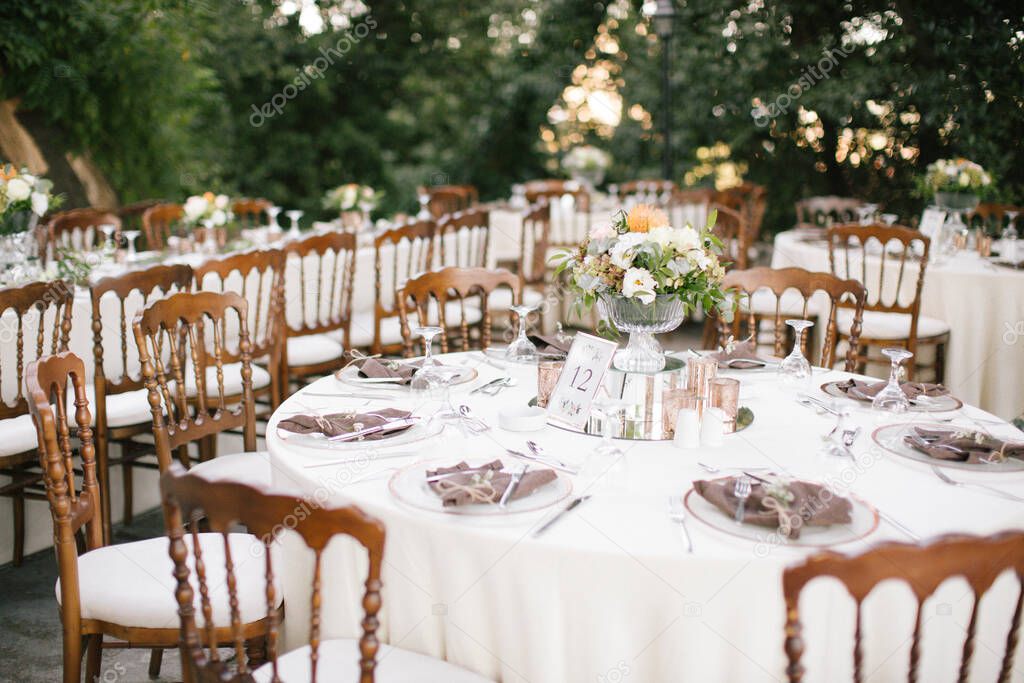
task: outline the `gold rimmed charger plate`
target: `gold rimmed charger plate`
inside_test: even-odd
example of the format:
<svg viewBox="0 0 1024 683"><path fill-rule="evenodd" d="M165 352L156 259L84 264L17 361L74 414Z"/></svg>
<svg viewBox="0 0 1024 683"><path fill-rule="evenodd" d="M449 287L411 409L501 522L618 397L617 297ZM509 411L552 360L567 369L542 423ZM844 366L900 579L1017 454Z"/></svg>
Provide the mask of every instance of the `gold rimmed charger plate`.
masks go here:
<svg viewBox="0 0 1024 683"><path fill-rule="evenodd" d="M913 433L913 427L921 427L933 430L947 430L952 433L969 427L923 422L887 424L878 428L872 434L873 441L887 452L902 458L922 464L967 471L993 473L1015 473L1024 472L1024 461L1014 458L1008 458L1003 462L973 464L965 462L944 460L932 457L913 448L904 442L904 437Z"/></svg>

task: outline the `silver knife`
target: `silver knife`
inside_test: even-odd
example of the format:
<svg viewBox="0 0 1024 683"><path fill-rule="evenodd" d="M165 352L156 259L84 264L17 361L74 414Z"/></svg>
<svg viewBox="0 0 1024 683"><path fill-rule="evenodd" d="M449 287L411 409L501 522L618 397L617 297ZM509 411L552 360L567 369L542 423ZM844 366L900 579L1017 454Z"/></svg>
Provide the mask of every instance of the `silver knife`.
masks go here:
<svg viewBox="0 0 1024 683"><path fill-rule="evenodd" d="M569 466L562 462L546 456L539 456L528 454L508 448L505 448L507 452L517 457L528 460L540 463L572 475L578 474L578 469Z"/></svg>
<svg viewBox="0 0 1024 683"><path fill-rule="evenodd" d="M328 438L328 442L343 442L358 439L365 436L380 433L385 433L410 427L416 424L421 419L418 417L409 417L390 421L383 424L352 432L336 435Z"/></svg>
<svg viewBox="0 0 1024 683"><path fill-rule="evenodd" d="M498 504L499 508L507 508L507 503L511 496L518 487L519 484L529 467L529 465L524 465L517 473L513 474L511 481L501 497Z"/></svg>
<svg viewBox="0 0 1024 683"><path fill-rule="evenodd" d="M532 533L532 537L538 537L546 531L565 515L590 498L589 494L575 498L564 508L552 518Z"/></svg>
<svg viewBox="0 0 1024 683"><path fill-rule="evenodd" d="M485 383L474 389L469 394L474 394L482 391L485 389L501 383L509 381L509 376L501 377Z"/></svg>

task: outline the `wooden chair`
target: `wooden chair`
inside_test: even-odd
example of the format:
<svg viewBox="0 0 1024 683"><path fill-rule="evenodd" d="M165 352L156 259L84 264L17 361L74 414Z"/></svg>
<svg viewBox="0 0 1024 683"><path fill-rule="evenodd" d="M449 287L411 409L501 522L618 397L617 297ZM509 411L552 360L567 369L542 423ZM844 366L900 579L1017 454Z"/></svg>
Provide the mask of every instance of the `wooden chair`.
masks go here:
<svg viewBox="0 0 1024 683"><path fill-rule="evenodd" d="M353 283L356 265L357 239L354 233L331 232L289 242L285 246L285 290L288 294L285 304L286 360L287 375L285 381L301 381L308 377L325 374L339 368L346 348L350 347Z"/></svg>
<svg viewBox="0 0 1024 683"><path fill-rule="evenodd" d="M763 224L763 220L766 209L766 198L767 192L765 186L747 182L740 185L717 192L714 198L715 202L740 212L744 216L748 232L746 239L748 245L752 245L758 240Z"/></svg>
<svg viewBox="0 0 1024 683"><path fill-rule="evenodd" d="M657 179L648 179L629 181L615 185L612 192L615 200L623 209L627 210L637 204L646 204L661 207L667 207L671 202L672 195L678 190L677 185L673 181ZM613 189L610 184L609 191Z"/></svg>
<svg viewBox="0 0 1024 683"><path fill-rule="evenodd" d="M670 201L665 209L672 225L678 229L688 224L696 230L702 230L707 222L708 213L715 198L715 192L707 188L698 188L694 189L677 190L672 193Z"/></svg>
<svg viewBox="0 0 1024 683"><path fill-rule="evenodd" d="M142 223L148 249L159 251L167 248L168 238L173 235L177 225L182 219L184 215L184 208L178 204L165 203L152 206L144 211L142 215Z"/></svg>
<svg viewBox="0 0 1024 683"><path fill-rule="evenodd" d="M818 229L840 224L852 223L858 221L858 209L866 204L860 199L834 196L816 196L797 201L795 205L796 221L795 229Z"/></svg>
<svg viewBox="0 0 1024 683"><path fill-rule="evenodd" d="M151 419L136 346L131 326L136 313L151 300L191 288L193 274L190 266L180 264L158 266L101 279L90 286L94 366L94 378L91 390L94 415L96 459L101 495L103 501L102 518L105 541L111 540L110 465L121 465L123 482L123 523L130 524L133 518L133 471L135 467L152 468L152 464L139 459L154 452L152 444L136 441L137 436L151 434ZM120 445L121 456L114 461L108 456L111 442Z"/></svg>
<svg viewBox="0 0 1024 683"><path fill-rule="evenodd" d="M826 294L830 302L823 345L818 366L828 368L834 366L837 338L837 318L840 308L845 305L853 306L853 320L849 338L851 342L846 355L845 371L854 372L856 358L855 352L866 294L863 286L855 280L842 280L833 275L796 268L775 269L763 267L746 270L733 270L727 273L722 284L723 289L733 291L737 299L738 309L731 324L719 317L719 345L724 345L728 337L743 339L751 335L760 342L762 321L770 320L772 325L773 356L783 357L791 351L793 341L788 334L785 319L793 316L783 312L782 297L793 290L803 299L802 317L807 319L812 296L819 292ZM775 297L776 309L772 316L756 313L743 303L757 292L766 290ZM812 358L807 350L809 334L802 341L806 358ZM746 334L740 330L745 319L747 326Z"/></svg>
<svg viewBox="0 0 1024 683"><path fill-rule="evenodd" d="M432 218L436 220L445 215L463 211L476 206L480 202L477 188L472 185L435 185L417 188L419 196L426 198L426 208Z"/></svg>
<svg viewBox="0 0 1024 683"><path fill-rule="evenodd" d="M85 208L55 213L48 223L46 233L47 245L46 252L48 261L54 259L59 248L70 248L77 251L90 252L102 250L107 239L100 229L101 225L115 225L113 238L115 246L120 244L122 223L120 217L113 213L99 209Z"/></svg>
<svg viewBox="0 0 1024 683"><path fill-rule="evenodd" d="M457 330L461 351L469 351L474 336L479 340L482 350L490 346L492 318L488 304L489 297L500 288L507 288L514 306L523 300L518 276L505 269L469 268L448 267L441 270L426 273L406 282L399 295L402 301L409 301L408 305L399 307L405 355L413 356L413 339L410 328L409 315L414 310L418 325L437 325L441 328L440 345L442 354L449 351L450 330ZM451 314L454 307L458 313L458 321L453 323Z"/></svg>
<svg viewBox="0 0 1024 683"><path fill-rule="evenodd" d="M713 203L709 205L709 209L717 212L716 223L711 231L722 241L724 249L722 257L728 264L726 269L734 269L745 270L748 264L749 232L746 219L741 212L723 205Z"/></svg>
<svg viewBox="0 0 1024 683"><path fill-rule="evenodd" d="M285 364L286 332L283 322L285 258L283 250L265 249L245 252L208 260L194 268L194 290L199 291L224 292L231 291L239 293L248 303L248 333L251 346L251 358L261 362L253 364L253 387L256 398L266 398L272 412L284 398L283 379L286 375ZM241 354L234 353L225 358L225 371L235 378L240 369ZM236 381L230 386L240 389Z"/></svg>
<svg viewBox="0 0 1024 683"><path fill-rule="evenodd" d="M1024 207L1009 204L989 203L980 203L967 218L968 225L984 229L991 234L999 236L1004 228L1008 226L1009 218L1006 212L1016 212L1016 225L1019 235L1024 224Z"/></svg>
<svg viewBox="0 0 1024 683"><path fill-rule="evenodd" d="M944 381L946 347L950 337L950 327L942 320L920 316L921 295L928 261L930 239L919 232L903 226L877 224L867 225L851 224L829 228L825 234L829 244L830 272L842 278L855 278L863 284L868 292L863 325L857 350L859 372L863 372L867 364L875 360L869 356L869 349L896 346L904 347L916 355L907 364L908 377L913 379L915 371L931 369L936 383ZM840 315L839 330L841 338L848 338L849 314ZM929 361L917 357L918 349L923 346L934 347L934 359ZM887 366L889 362L883 358L879 362Z"/></svg>
<svg viewBox="0 0 1024 683"><path fill-rule="evenodd" d="M352 348L369 349L374 353L399 352L402 348L402 339L399 310L403 303L399 297L399 292L407 280L430 270L433 262L433 253L436 224L431 220L409 222L375 236L374 243L375 300L373 313L355 313L352 318L350 344Z"/></svg>
<svg viewBox="0 0 1024 683"><path fill-rule="evenodd" d="M182 665L185 680L199 682L228 681L239 683L354 681L365 683L414 680L420 683L485 683L487 679L443 661L379 643L377 633L383 598L381 577L385 545L385 525L354 506L329 507L289 496L273 495L242 484L206 481L176 466L160 480L176 586L172 592L179 606ZM275 607L281 592L269 550L259 568L264 571L265 620L268 625L266 644L267 664L256 670L245 660L243 642L248 635L235 619L233 659L217 652L218 636L197 624L195 598L198 587L200 614L209 614L210 606L206 594L212 584L210 570L213 566L205 545L196 540L195 523L187 530L184 522L203 517L212 531L225 534L242 523L269 549L283 530L282 520L296 518L296 509L309 511L289 527L314 554L309 644L285 654L279 654L280 610ZM362 633L359 638L321 640L322 568L325 552L332 538L349 535L367 551L368 566L363 599ZM233 577L239 564L226 557L226 576ZM234 593L233 582L228 578L228 591Z"/></svg>
<svg viewBox="0 0 1024 683"><path fill-rule="evenodd" d="M254 199L241 199L235 200L232 204L232 212L236 220L242 228L249 228L258 227L267 224L263 217L264 212L274 205L269 200L260 198Z"/></svg>
<svg viewBox="0 0 1024 683"><path fill-rule="evenodd" d="M590 210L591 202L589 193L575 181L567 180L538 180L525 183L525 195L528 203L532 205L544 201L549 205L549 246L571 248L579 244L590 231Z"/></svg>
<svg viewBox="0 0 1024 683"><path fill-rule="evenodd" d="M70 334L74 288L69 284L58 281L49 283L39 282L18 287L0 288L0 433L3 437L0 443L0 474L9 480L0 486L0 496L11 499L13 528L13 564L18 567L23 560L25 537L25 500L45 500L44 493L40 487L41 474L33 468L38 465L36 433L29 413L30 404L25 392L25 365L43 356L66 350Z"/></svg>
<svg viewBox="0 0 1024 683"><path fill-rule="evenodd" d="M211 479L232 479L266 487L272 485L269 458L267 452L257 452L252 353L247 321L248 302L238 293L197 292L177 294L152 302L134 320L133 327L150 408L157 461L161 472L169 470L174 452L181 463ZM244 453L216 456L216 437L229 430L242 430ZM187 447L192 443L198 444L200 462L193 466Z"/></svg>
<svg viewBox="0 0 1024 683"><path fill-rule="evenodd" d="M144 232L142 217L146 210L161 203L161 200L150 199L136 202L123 206L115 211L115 212L121 220L123 231L134 230Z"/></svg>
<svg viewBox="0 0 1024 683"><path fill-rule="evenodd" d="M166 554L167 543L162 537L111 546L104 544L99 510L104 506L97 479L85 369L81 359L68 351L36 361L29 366L26 382L31 413L37 432L38 452L53 522L53 536L59 571L57 597L62 627L63 683L81 683L83 645L86 650L86 681L100 681L102 650L106 647L153 648L148 674L155 679L159 674L163 648L177 647L180 629L168 626L174 623L175 601L153 601L153 595L169 595L176 586ZM231 555L249 560L263 559L264 547L255 537L244 534L197 534L192 537L202 544L204 559L213 570L204 599L217 609L205 612L215 643L234 643L232 626L236 621L245 638L262 641L269 629L269 619L247 606L258 601L246 600L242 611L231 599L230 619L224 562L229 542ZM264 561L240 562L230 593L248 591L259 585ZM76 430L80 444L76 458L71 445L71 433ZM76 535L82 533L83 554L79 555ZM81 471L81 489L76 486L76 467ZM103 642L106 635L115 640Z"/></svg>
<svg viewBox="0 0 1024 683"><path fill-rule="evenodd" d="M490 211L482 206L444 215L436 224L435 267L455 267L466 268L487 266L490 231Z"/></svg>
<svg viewBox="0 0 1024 683"><path fill-rule="evenodd" d="M786 673L790 683L802 682L805 670L801 662L804 648L799 610L800 594L806 585L818 577L832 577L841 582L856 603L857 615L853 652L854 680L860 682L864 677L861 619L862 603L877 585L892 578L908 585L917 600L917 610L910 654L908 681L917 681L921 652L922 608L925 601L947 579L960 577L971 587L974 602L960 661L957 681L969 680L980 603L997 578L1006 570L1014 572L1024 594L1024 532L1009 532L987 537L949 535L937 538L924 545L885 542L855 557L829 551L817 554L798 565L787 568L783 573L782 586L786 604L786 616L784 648L788 662ZM998 678L999 683L1008 683L1013 675L1013 660L1019 637L1023 596L1018 595Z"/></svg>

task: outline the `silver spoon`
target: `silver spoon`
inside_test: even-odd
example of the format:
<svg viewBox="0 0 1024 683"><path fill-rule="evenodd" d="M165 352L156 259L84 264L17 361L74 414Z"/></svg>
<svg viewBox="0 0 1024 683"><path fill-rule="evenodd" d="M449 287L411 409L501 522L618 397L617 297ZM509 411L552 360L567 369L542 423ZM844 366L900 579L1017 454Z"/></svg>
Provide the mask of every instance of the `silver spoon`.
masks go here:
<svg viewBox="0 0 1024 683"><path fill-rule="evenodd" d="M470 407L465 404L459 405L459 413L469 424L469 428L476 433L478 433L490 430L492 428L486 422L474 415Z"/></svg>
<svg viewBox="0 0 1024 683"><path fill-rule="evenodd" d="M765 466L759 466L751 467L747 466L725 467L719 468L698 461L697 463L701 468L710 473L715 474L727 471L763 471L772 469L771 467Z"/></svg>

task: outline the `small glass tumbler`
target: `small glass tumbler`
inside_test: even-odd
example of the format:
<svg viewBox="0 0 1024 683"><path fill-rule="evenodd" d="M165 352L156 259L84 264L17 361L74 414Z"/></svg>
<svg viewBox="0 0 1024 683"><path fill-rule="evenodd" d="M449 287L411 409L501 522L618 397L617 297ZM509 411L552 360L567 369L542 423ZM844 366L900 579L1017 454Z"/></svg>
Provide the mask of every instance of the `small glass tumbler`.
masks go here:
<svg viewBox="0 0 1024 683"><path fill-rule="evenodd" d="M538 371L537 405L542 408L546 408L550 397L557 383L564 366L564 361L560 360L540 360L537 365Z"/></svg>
<svg viewBox="0 0 1024 683"><path fill-rule="evenodd" d="M665 390L662 395L662 437L667 440L674 437L678 416L681 410L691 410L696 411L698 407L698 393L695 389L685 388Z"/></svg>
<svg viewBox="0 0 1024 683"><path fill-rule="evenodd" d="M687 360L687 388L696 390L698 402L697 406L698 416L702 413L703 408L709 397L710 382L717 376L718 363L717 359L708 357L701 358L691 358Z"/></svg>
<svg viewBox="0 0 1024 683"><path fill-rule="evenodd" d="M717 377L710 382L710 396L709 407L719 408L724 412L723 429L724 433L735 433L740 387L740 383L737 379Z"/></svg>

